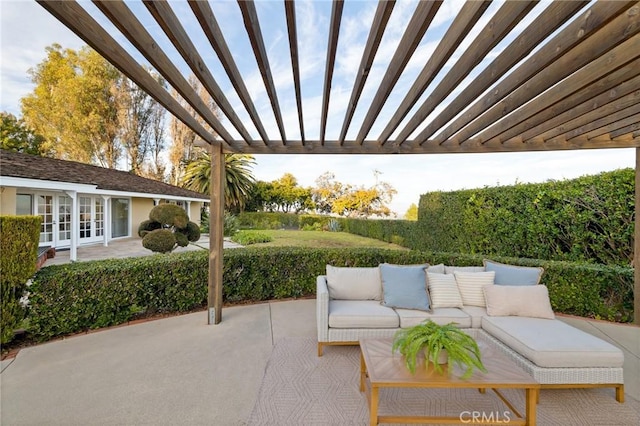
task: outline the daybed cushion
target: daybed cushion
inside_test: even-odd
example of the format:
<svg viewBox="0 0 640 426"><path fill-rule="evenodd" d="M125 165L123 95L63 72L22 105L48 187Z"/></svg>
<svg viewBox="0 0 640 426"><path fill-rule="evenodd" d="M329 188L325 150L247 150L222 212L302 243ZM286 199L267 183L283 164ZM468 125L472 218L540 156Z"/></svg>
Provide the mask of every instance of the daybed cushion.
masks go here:
<svg viewBox="0 0 640 426"><path fill-rule="evenodd" d="M486 286L492 286L494 283L495 272L467 272L455 271L454 276L461 295L464 306L477 306L482 307L486 306L483 288Z"/></svg>
<svg viewBox="0 0 640 426"><path fill-rule="evenodd" d="M399 318L395 311L391 308L386 307L382 305L377 301L329 300L329 328L395 328L399 327Z"/></svg>
<svg viewBox="0 0 640 426"><path fill-rule="evenodd" d="M430 308L426 285L426 276L425 269L429 264L417 265L396 265L384 263L379 266L383 292L383 305L394 308L415 309L429 312Z"/></svg>
<svg viewBox="0 0 640 426"><path fill-rule="evenodd" d="M473 306L463 306L462 311L471 317L471 328L481 328L482 322L482 317L487 316L487 311L485 307Z"/></svg>
<svg viewBox="0 0 640 426"><path fill-rule="evenodd" d="M544 269L540 267L528 267L504 264L485 259L483 263L486 271L495 271L495 285L523 285L538 285Z"/></svg>
<svg viewBox="0 0 640 426"><path fill-rule="evenodd" d="M397 314L400 319L400 327L405 328L415 326L428 319L432 320L438 324L444 325L453 322L460 328L469 328L472 326L471 317L458 308L434 308L431 312L427 312L414 310L396 309Z"/></svg>
<svg viewBox="0 0 640 426"><path fill-rule="evenodd" d="M559 320L522 317L493 317L487 316L482 319L482 328L489 333L540 367L558 368L571 367L585 368L592 367L622 367L624 359L622 351L613 345L605 341L571 326Z"/></svg>
<svg viewBox="0 0 640 426"><path fill-rule="evenodd" d="M427 277L428 289L431 301L431 308L445 308L449 307L458 308L462 308L463 304L461 296L454 275L439 274L430 272L427 271Z"/></svg>
<svg viewBox="0 0 640 426"><path fill-rule="evenodd" d="M329 291L330 299L349 300L382 300L382 288L379 269L378 267L335 267L331 265L326 266L327 283Z"/></svg>
<svg viewBox="0 0 640 426"><path fill-rule="evenodd" d="M516 316L554 319L555 316L551 306L547 287L543 285L527 286L514 286L494 285L483 288L486 302L487 314L490 316Z"/></svg>

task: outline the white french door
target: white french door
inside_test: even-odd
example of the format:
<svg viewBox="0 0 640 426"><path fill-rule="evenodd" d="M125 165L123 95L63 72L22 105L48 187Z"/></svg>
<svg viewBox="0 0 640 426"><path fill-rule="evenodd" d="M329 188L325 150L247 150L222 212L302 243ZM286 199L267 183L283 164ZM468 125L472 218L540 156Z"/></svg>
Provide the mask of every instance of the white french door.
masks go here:
<svg viewBox="0 0 640 426"><path fill-rule="evenodd" d="M63 195L59 195L57 198L57 215L56 219L57 231L57 240L54 246L69 246L71 243L72 217L72 200L69 196Z"/></svg>
<svg viewBox="0 0 640 426"><path fill-rule="evenodd" d="M85 243L102 241L104 236L104 224L105 214L104 201L101 197L87 196L78 196L79 212L79 240L80 244Z"/></svg>

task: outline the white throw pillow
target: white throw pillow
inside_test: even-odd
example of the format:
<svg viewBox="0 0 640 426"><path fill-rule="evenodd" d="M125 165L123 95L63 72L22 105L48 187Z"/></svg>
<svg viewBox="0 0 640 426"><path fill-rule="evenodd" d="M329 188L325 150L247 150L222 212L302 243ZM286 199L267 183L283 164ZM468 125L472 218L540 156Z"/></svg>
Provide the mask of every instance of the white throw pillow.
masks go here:
<svg viewBox="0 0 640 426"><path fill-rule="evenodd" d="M428 272L444 274L445 272L445 265L441 263L441 264L434 265L430 265L427 269Z"/></svg>
<svg viewBox="0 0 640 426"><path fill-rule="evenodd" d="M335 267L327 264L326 268L327 282L330 298L342 300L382 300L382 287L379 269L378 267Z"/></svg>
<svg viewBox="0 0 640 426"><path fill-rule="evenodd" d="M490 286L494 284L495 272L462 272L456 271L454 274L462 299L464 306L475 306L484 307L486 306L485 297L483 291L483 286Z"/></svg>
<svg viewBox="0 0 640 426"><path fill-rule="evenodd" d="M487 314L490 316L515 316L554 319L555 317L551 306L547 287L543 285L521 286L491 285L483 287L486 303Z"/></svg>
<svg viewBox="0 0 640 426"><path fill-rule="evenodd" d="M431 299L431 308L437 308L454 307L463 308L463 303L454 275L439 274L427 271L427 277L429 294Z"/></svg>

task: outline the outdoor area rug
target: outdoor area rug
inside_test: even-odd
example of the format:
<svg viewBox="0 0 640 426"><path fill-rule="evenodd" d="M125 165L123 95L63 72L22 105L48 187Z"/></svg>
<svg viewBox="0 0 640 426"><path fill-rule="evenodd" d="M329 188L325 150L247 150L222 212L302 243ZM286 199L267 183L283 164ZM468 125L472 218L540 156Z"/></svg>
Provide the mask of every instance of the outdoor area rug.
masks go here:
<svg viewBox="0 0 640 426"><path fill-rule="evenodd" d="M317 357L317 341L307 338L286 338L278 341L268 362L263 380L248 425L368 425L369 410L366 395L359 391L359 348L354 346L339 346L325 347L323 357ZM574 389L542 390L537 411L538 425L599 425L640 425L640 403L629 398L623 405L616 402L613 389ZM484 412L485 416L493 416L497 424L508 424L508 419L515 417L491 390L482 395L475 389L381 389L379 414L434 415L462 416L471 424L471 412ZM504 389L503 393L520 412L524 412L524 391Z"/></svg>

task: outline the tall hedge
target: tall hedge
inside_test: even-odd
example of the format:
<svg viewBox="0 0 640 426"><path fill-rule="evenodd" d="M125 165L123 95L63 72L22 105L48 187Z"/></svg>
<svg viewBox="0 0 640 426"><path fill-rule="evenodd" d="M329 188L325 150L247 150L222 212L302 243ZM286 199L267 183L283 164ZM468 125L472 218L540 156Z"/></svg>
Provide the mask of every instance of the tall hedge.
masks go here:
<svg viewBox="0 0 640 426"><path fill-rule="evenodd" d="M416 249L490 255L513 256L530 258L588 262L606 264L629 265L633 257L634 199L634 169L624 169L576 179L535 184L522 184L448 192L433 192L420 196L419 217L416 231L420 238L411 247Z"/></svg>
<svg viewBox="0 0 640 426"><path fill-rule="evenodd" d="M240 229L298 229L300 216L294 213L272 212L242 212L237 217Z"/></svg>
<svg viewBox="0 0 640 426"><path fill-rule="evenodd" d="M20 299L25 293L27 281L33 276L36 270L37 254L38 250L41 218L37 216L0 216L0 265L1 317L0 327L1 331L1 343L7 343L13 339L14 331L20 324L24 316L24 308L20 303Z"/></svg>
<svg viewBox="0 0 640 426"><path fill-rule="evenodd" d="M140 313L179 312L205 307L207 301L208 251L202 251L49 266L39 271L31 288L30 331L36 338L43 340L56 336L122 323L134 318ZM321 249L296 247L292 248L263 248L229 249L224 251L223 296L225 303L266 300L315 295L316 277L324 273L327 264L338 266L375 266L384 262L400 264L439 263L462 266L482 264L483 256L379 249ZM514 264L545 267L542 283L548 285L552 306L556 311L588 317L627 322L633 319L633 269L624 267L493 257L498 261Z"/></svg>

